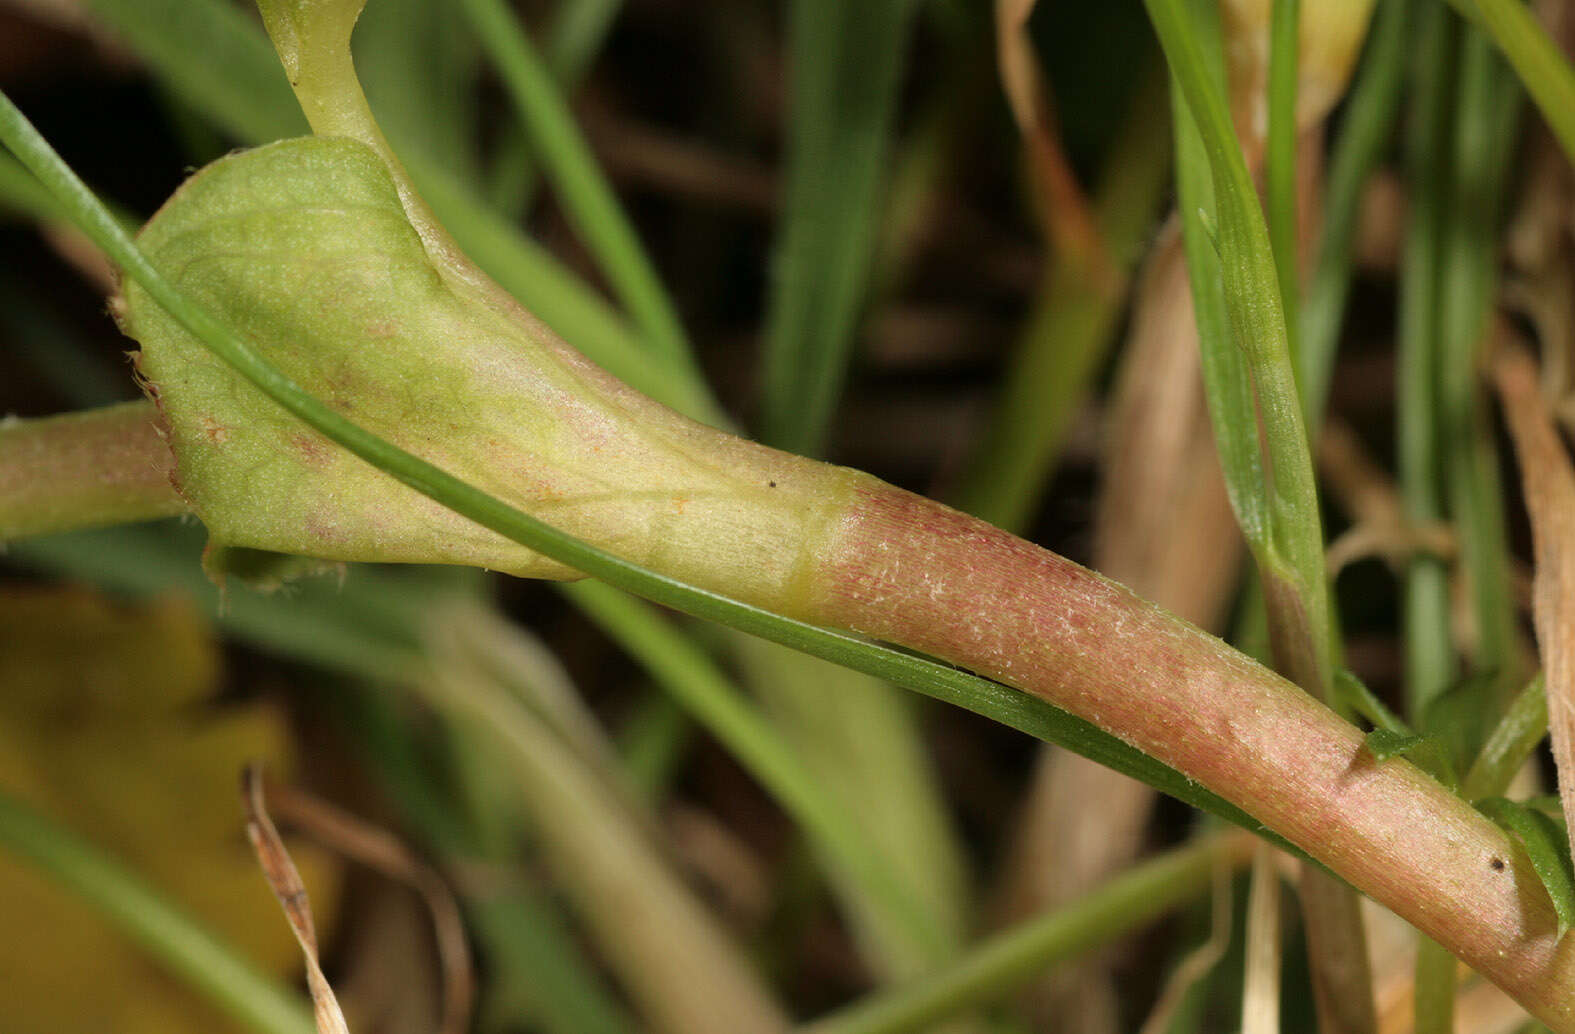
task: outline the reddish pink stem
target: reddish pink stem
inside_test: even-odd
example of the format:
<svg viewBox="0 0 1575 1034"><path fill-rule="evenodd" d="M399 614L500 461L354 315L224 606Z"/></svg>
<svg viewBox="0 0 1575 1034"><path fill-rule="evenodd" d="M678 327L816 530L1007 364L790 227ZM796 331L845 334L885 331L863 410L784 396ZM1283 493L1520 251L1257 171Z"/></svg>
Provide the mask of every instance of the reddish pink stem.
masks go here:
<svg viewBox="0 0 1575 1034"><path fill-rule="evenodd" d="M1232 801L1432 937L1511 994L1555 1031L1575 1031L1575 948L1557 940L1555 913L1528 860L1495 825L1411 764L1397 760L1377 762L1364 750L1362 734L1302 691L1214 638L1090 571L970 517L898 489L866 484L829 538L810 602L815 619L920 650L1026 690L1098 725Z"/></svg>

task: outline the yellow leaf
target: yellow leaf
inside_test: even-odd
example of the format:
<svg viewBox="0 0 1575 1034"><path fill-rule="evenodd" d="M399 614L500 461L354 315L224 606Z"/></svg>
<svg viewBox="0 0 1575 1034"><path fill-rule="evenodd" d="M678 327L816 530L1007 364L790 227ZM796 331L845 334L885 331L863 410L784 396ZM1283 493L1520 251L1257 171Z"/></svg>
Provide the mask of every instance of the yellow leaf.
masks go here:
<svg viewBox="0 0 1575 1034"><path fill-rule="evenodd" d="M289 771L290 753L283 716L266 706L220 707L211 703L221 664L211 630L187 602L171 599L123 606L85 589L12 589L0 594L0 786L89 840L133 870L266 970L292 980L299 967L294 945L246 844L235 790L238 771L247 759L263 759L276 773ZM27 864L0 854L0 910L8 934L0 940L0 969L6 988L5 1027L23 1034L114 1031L118 1034L161 1034L176 1030L237 1031L241 1028L167 973L98 914ZM330 868L320 856L301 851L303 873L326 915L334 898Z"/></svg>

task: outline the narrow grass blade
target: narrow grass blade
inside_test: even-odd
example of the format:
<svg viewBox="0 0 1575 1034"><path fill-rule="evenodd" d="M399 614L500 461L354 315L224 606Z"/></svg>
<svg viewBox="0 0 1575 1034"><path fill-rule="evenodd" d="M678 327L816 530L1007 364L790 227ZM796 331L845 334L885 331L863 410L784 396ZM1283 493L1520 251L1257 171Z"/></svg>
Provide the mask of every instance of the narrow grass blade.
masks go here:
<svg viewBox="0 0 1575 1034"><path fill-rule="evenodd" d="M885 981L912 978L951 961L966 942L973 918L964 850L953 826L920 728L918 702L895 687L868 676L752 637L736 636L732 652L771 723L824 788L832 788L891 883L903 892L906 907L894 910L891 892L854 882L843 866L829 866L836 891L869 963ZM822 846L820 853L830 861L836 857Z"/></svg>
<svg viewBox="0 0 1575 1034"><path fill-rule="evenodd" d="M1327 697L1332 671L1333 646L1319 510L1300 395L1297 387L1275 262L1258 197L1242 155L1220 85L1223 70L1212 41L1205 45L1183 0L1148 0L1147 5L1191 121L1177 130L1184 143L1178 164L1191 167L1182 174L1194 182L1183 195L1189 208L1198 194L1198 152L1204 157L1213 190L1212 214L1217 223L1217 264L1223 296L1224 336L1200 317L1211 406L1232 499L1264 582L1278 666L1315 696ZM1255 480L1242 443L1258 448L1263 448ZM1246 378L1229 370L1239 352ZM1210 270L1193 268L1195 282Z"/></svg>
<svg viewBox="0 0 1575 1034"><path fill-rule="evenodd" d="M589 247L628 313L654 352L671 365L688 365L693 361L676 311L603 173L576 125L557 84L512 12L501 0L463 0L459 5L500 73L539 159L560 197L569 219Z"/></svg>
<svg viewBox="0 0 1575 1034"><path fill-rule="evenodd" d="M1272 0L1269 67L1267 93L1268 119L1264 167L1265 199L1269 235L1286 327L1288 352L1294 370L1301 371L1299 310L1301 290L1297 176L1298 88L1300 57L1300 0ZM1311 417L1304 400L1304 417Z"/></svg>
<svg viewBox="0 0 1575 1034"><path fill-rule="evenodd" d="M845 375L877 245L877 221L895 113L899 80L915 0L870 0L854 4L836 0L793 0L789 5L791 92L786 195L776 249L776 269L768 305L761 437L770 444L798 454L819 454Z"/></svg>
<svg viewBox="0 0 1575 1034"><path fill-rule="evenodd" d="M569 95L585 76L623 6L623 0L562 0L548 31L543 50L543 58L549 71L565 95ZM528 209L538 183L538 168L534 163L525 134L516 124L511 124L502 135L487 173L486 198L495 209L517 220Z"/></svg>
<svg viewBox="0 0 1575 1034"><path fill-rule="evenodd" d="M1549 721L1545 676L1539 673L1516 697L1488 738L1464 780L1462 794L1468 801L1504 794L1515 776L1548 732Z"/></svg>
<svg viewBox="0 0 1575 1034"><path fill-rule="evenodd" d="M1218 269L1225 326L1210 325L1204 303L1197 306L1211 414L1232 501L1258 568L1276 668L1308 692L1338 708L1332 685L1337 649L1324 564L1322 528L1305 419L1280 292L1280 280L1258 196L1244 159L1221 86L1223 67L1212 19L1182 0L1146 0L1177 88L1178 159L1184 205L1193 208L1206 176L1212 187L1215 263L1190 269L1195 284ZM1329 1030L1364 1032L1377 1028L1365 940L1354 891L1320 871L1308 867L1299 882L1320 1017ZM1209 224L1198 218L1192 228L1193 240ZM1188 255L1203 251L1201 243L1192 243ZM1207 285L1194 296L1212 293Z"/></svg>
<svg viewBox="0 0 1575 1034"><path fill-rule="evenodd" d="M842 793L834 792L815 768L744 698L742 693L692 641L662 619L649 605L598 582L586 581L563 586L565 594L648 669L661 685L716 737L798 822L841 878L857 885L855 899L871 903L874 921L866 926L880 939L877 955L902 957L907 951L918 951L921 958L945 957L947 949L942 932L934 927L932 910L915 898L916 890L860 825Z"/></svg>
<svg viewBox="0 0 1575 1034"><path fill-rule="evenodd" d="M0 154L0 208L38 222L53 222L63 217L55 200L27 169L9 155Z"/></svg>
<svg viewBox="0 0 1575 1034"><path fill-rule="evenodd" d="M1468 29L1462 42L1456 89L1454 141L1449 167L1453 174L1441 252L1438 368L1437 373L1438 432L1450 515L1457 534L1462 573L1469 593L1474 634L1466 645L1474 674L1498 673L1485 685L1467 722L1483 728L1495 720L1514 685L1526 673L1515 670L1518 634L1509 573L1509 551L1496 446L1485 409L1480 373L1497 289L1498 231L1513 143L1517 137L1520 92L1509 71L1480 32Z"/></svg>
<svg viewBox="0 0 1575 1034"><path fill-rule="evenodd" d="M1367 46L1347 101L1339 133L1333 144L1328 164L1321 239L1301 310L1301 344L1298 377L1310 426L1321 425L1351 281L1352 249L1360 215L1364 187L1383 154L1392 132L1404 78L1407 32L1413 0L1385 0L1377 9Z"/></svg>
<svg viewBox="0 0 1575 1034"><path fill-rule="evenodd" d="M1455 5L1478 20L1512 64L1568 156L1575 161L1575 70L1543 27L1537 22L1534 8L1516 0L1451 0Z"/></svg>
<svg viewBox="0 0 1575 1034"><path fill-rule="evenodd" d="M358 19L354 44L356 64L369 100L398 154L420 153L428 163L440 165L458 182L474 190L479 186L479 136L483 126L476 87L480 57L477 42L453 4L435 4L427 0L372 0Z"/></svg>
<svg viewBox="0 0 1575 1034"><path fill-rule="evenodd" d="M307 125L292 97L286 77L265 37L240 6L218 0L89 0L87 6L112 29L167 82L171 89L238 139L255 143L304 134Z"/></svg>
<svg viewBox="0 0 1575 1034"><path fill-rule="evenodd" d="M489 745L499 763L514 773L514 787L537 832L546 862L597 941L598 946L653 1027L660 1029L730 1034L735 1031L775 1032L787 1026L778 1008L738 950L700 902L664 860L639 817L615 791L473 657L450 631L434 630L434 673L418 687L433 705L464 724L468 738Z"/></svg>
<svg viewBox="0 0 1575 1034"><path fill-rule="evenodd" d="M1272 847L1258 845L1254 850L1247 910L1246 955L1241 1028L1242 1034L1280 1034L1282 949L1280 879Z"/></svg>
<svg viewBox="0 0 1575 1034"><path fill-rule="evenodd" d="M1425 936L1419 936L1415 969L1415 1034L1453 1034L1456 1028L1455 1010L1458 962L1449 952Z"/></svg>
<svg viewBox="0 0 1575 1034"><path fill-rule="evenodd" d="M1443 518L1443 488L1436 391L1439 362L1442 244L1448 200L1445 166L1436 156L1448 152L1451 82L1456 50L1455 28L1447 11L1430 4L1423 11L1415 30L1405 161L1410 197L1401 276L1397 384L1397 467L1405 517L1414 526L1437 523ZM1407 565L1402 612L1407 710L1414 718L1455 681L1446 568L1439 558L1416 554Z"/></svg>
<svg viewBox="0 0 1575 1034"><path fill-rule="evenodd" d="M929 976L876 995L802 1028L804 1034L887 1034L922 1029L942 1018L1000 998L1049 967L1146 923L1180 903L1210 890L1217 866L1237 867L1246 863L1253 843L1236 835L1213 837L1141 864L1070 906L1024 923L984 941L952 965Z"/></svg>

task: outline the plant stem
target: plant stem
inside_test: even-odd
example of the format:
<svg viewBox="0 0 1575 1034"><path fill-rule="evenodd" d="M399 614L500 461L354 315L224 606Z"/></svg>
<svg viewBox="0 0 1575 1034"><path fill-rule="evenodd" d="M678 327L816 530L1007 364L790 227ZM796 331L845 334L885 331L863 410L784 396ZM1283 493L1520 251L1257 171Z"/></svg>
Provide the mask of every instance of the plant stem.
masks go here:
<svg viewBox="0 0 1575 1034"><path fill-rule="evenodd" d="M170 482L174 461L154 424L151 406L134 402L79 413L42 419L0 421L0 542L44 533L169 517L188 510Z"/></svg>
<svg viewBox="0 0 1575 1034"><path fill-rule="evenodd" d="M1017 925L975 946L953 965L869 998L802 1028L803 1034L884 1034L923 1029L940 1020L1001 998L1050 967L1139 927L1209 889L1217 867L1239 868L1251 855L1253 841L1236 832L1212 836L1132 868L1072 905Z"/></svg>
<svg viewBox="0 0 1575 1034"><path fill-rule="evenodd" d="M1238 802L1355 885L1436 938L1538 1012L1575 1025L1575 1004L1561 990L1575 973L1575 953L1558 952L1551 905L1497 828L1438 783L1406 763L1377 762L1364 750L1362 733L1307 696L1201 633L1060 557L892 488L868 492L842 523L818 618L930 653L1034 692L1121 734L1129 742Z"/></svg>
<svg viewBox="0 0 1575 1034"><path fill-rule="evenodd" d="M174 288L122 231L7 97L0 93L0 136L114 260L208 349L281 407L355 455L475 522L570 567L665 604L828 657L913 688L981 699L985 688L945 667L809 624L843 628L932 654L1070 710L1237 804L1445 945L1555 1027L1575 1033L1575 941L1559 950L1556 916L1539 880L1494 824L1408 762L1374 762L1359 731L1289 683L1177 618L1065 559L952 510L851 471L840 471L843 488L803 545L794 583L767 596L747 581L691 585L579 540L380 439L307 394L242 339ZM754 448L717 434L712 446L743 459ZM786 464L790 459L762 448L753 461Z"/></svg>
<svg viewBox="0 0 1575 1034"><path fill-rule="evenodd" d="M167 899L91 845L6 794L0 792L0 847L15 853L75 893L174 972L238 1020L265 1034L311 1034L315 1029L307 1003L264 976ZM12 930L10 936L26 936L26 931Z"/></svg>

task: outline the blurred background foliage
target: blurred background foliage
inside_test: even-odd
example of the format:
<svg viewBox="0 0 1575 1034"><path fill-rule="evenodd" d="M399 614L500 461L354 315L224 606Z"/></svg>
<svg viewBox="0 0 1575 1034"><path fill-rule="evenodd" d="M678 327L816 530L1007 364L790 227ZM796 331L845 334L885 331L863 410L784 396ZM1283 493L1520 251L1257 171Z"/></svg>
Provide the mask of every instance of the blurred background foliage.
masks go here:
<svg viewBox="0 0 1575 1034"><path fill-rule="evenodd" d="M870 678L671 616L595 585L563 589L453 570L344 568L269 593L203 576L201 529L176 520L14 542L0 560L0 789L15 832L40 820L113 864L62 889L0 853L0 916L11 931L0 960L10 1030L301 1029L304 1013L249 1011L171 961L182 949L107 921L118 878L139 881L225 943L260 984L292 981L299 960L241 838L235 774L248 758L400 839L433 865L459 902L476 965L446 972L422 900L398 866L355 864L350 825L330 822L297 849L328 944L327 964L357 1034L434 1030L459 985L476 990L476 1031L780 1030L895 985L894 1016L834 1014L824 1030L1203 1031L1235 1027L1241 1004L1245 853L1218 849L1213 824L1129 781L970 714L924 703ZM1263 651L1207 413L1178 222L1164 63L1139 0L1086 4L894 0L685 3L680 0L372 0L355 42L371 105L432 205L483 267L586 354L677 408L955 503L1121 580L1193 621ZM1304 4L1296 183L1303 345L1313 355L1313 406L1345 666L1416 725L1453 738L1464 762L1533 670L1525 615L1527 536L1503 434L1475 376L1490 326L1540 341L1550 396L1570 410L1570 168L1483 37L1439 2L1358 4ZM252 10L223 0L10 0L0 5L0 83L89 183L138 223L193 169L228 151L305 129ZM0 411L30 417L139 397L106 307L108 270L5 155L0 158ZM1236 123L1254 169L1264 157L1270 4L1220 3ZM1411 937L1374 914L1380 1030L1411 1029ZM1312 1031L1308 966L1293 916L1283 934L1284 1029ZM1457 1030L1513 1030L1524 1018L1484 983L1463 981ZM1004 962L980 938L1035 922L1040 938ZM1571 32L1564 4L1538 3L1558 40ZM1075 931L1043 917L1083 907Z"/></svg>

